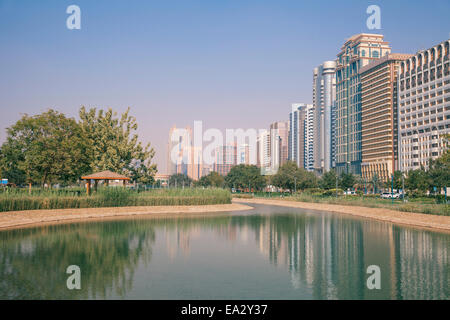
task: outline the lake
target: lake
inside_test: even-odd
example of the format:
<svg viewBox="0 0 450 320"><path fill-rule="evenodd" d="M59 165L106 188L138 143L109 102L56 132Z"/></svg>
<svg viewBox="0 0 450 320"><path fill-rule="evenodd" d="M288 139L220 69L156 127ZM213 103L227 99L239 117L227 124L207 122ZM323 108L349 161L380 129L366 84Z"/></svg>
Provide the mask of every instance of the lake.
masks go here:
<svg viewBox="0 0 450 320"><path fill-rule="evenodd" d="M362 219L331 213L292 208L251 204L256 210L180 218L152 219L140 217L131 219L53 225L0 232L0 299L450 299L450 262L450 234L399 226L388 223ZM81 273L81 290L68 290L66 283L69 274L65 272L69 265L79 265ZM372 275L366 271L371 264L380 267L380 289L368 290L367 279Z"/></svg>

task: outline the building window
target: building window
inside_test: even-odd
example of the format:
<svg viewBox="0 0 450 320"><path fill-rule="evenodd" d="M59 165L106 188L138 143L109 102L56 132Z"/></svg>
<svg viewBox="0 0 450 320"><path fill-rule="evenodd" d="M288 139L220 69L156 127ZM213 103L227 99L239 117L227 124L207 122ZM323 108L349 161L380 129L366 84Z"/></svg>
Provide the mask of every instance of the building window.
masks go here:
<svg viewBox="0 0 450 320"><path fill-rule="evenodd" d="M364 57L365 57L365 50L362 50L361 52L361 56Z"/></svg>
<svg viewBox="0 0 450 320"><path fill-rule="evenodd" d="M372 56L372 57L377 58L379 57L379 52L377 51L373 51Z"/></svg>

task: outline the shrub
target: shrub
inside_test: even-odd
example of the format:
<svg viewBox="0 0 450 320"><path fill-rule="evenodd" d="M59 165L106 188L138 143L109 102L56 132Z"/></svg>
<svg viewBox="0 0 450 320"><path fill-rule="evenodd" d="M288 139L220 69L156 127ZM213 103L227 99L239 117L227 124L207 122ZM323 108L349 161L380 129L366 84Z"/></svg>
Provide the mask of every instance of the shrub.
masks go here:
<svg viewBox="0 0 450 320"><path fill-rule="evenodd" d="M233 194L233 196L231 197L236 198L241 198L246 199L253 198L255 197L251 194Z"/></svg>
<svg viewBox="0 0 450 320"><path fill-rule="evenodd" d="M324 194L324 190L319 188L308 188L303 191L303 192L310 195L320 196Z"/></svg>
<svg viewBox="0 0 450 320"><path fill-rule="evenodd" d="M325 190L323 193L324 196L335 196L336 194L336 189L328 189L330 190ZM345 192L341 189L337 189L338 196L339 195L343 195L344 193Z"/></svg>

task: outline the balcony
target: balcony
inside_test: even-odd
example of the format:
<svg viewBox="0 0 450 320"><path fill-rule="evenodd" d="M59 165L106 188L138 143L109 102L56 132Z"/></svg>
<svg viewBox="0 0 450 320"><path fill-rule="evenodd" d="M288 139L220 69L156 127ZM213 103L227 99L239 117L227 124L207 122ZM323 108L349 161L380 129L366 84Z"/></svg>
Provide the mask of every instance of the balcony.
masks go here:
<svg viewBox="0 0 450 320"><path fill-rule="evenodd" d="M438 58L436 64L438 65L442 64L442 58Z"/></svg>
<svg viewBox="0 0 450 320"><path fill-rule="evenodd" d="M434 67L435 66L435 62L433 61L430 62L430 67Z"/></svg>
<svg viewBox="0 0 450 320"><path fill-rule="evenodd" d="M422 66L418 66L417 68L417 72L421 72L422 68Z"/></svg>

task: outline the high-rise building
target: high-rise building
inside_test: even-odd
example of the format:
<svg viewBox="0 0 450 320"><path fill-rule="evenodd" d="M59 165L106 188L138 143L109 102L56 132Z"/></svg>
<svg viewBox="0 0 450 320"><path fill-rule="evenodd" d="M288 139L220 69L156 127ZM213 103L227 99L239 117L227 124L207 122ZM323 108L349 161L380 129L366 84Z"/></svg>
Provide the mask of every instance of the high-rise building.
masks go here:
<svg viewBox="0 0 450 320"><path fill-rule="evenodd" d="M399 141L399 158L400 170L407 172L421 167L428 168L430 159L437 159L444 151L443 135L450 133L450 74L449 39L442 42L426 50L420 51L408 59L401 63L399 81L399 119L398 123Z"/></svg>
<svg viewBox="0 0 450 320"><path fill-rule="evenodd" d="M177 166L178 154L174 155L174 159L172 159L172 150L173 152L175 146L179 143L179 139L176 138L176 130L179 130L174 125L169 131L169 137L167 147L167 173L170 175L176 174L177 170Z"/></svg>
<svg viewBox="0 0 450 320"><path fill-rule="evenodd" d="M372 61L380 58L391 52L391 50L388 43L383 40L384 36L379 34L371 34L362 33L353 36L346 41L342 47L340 52L337 56L336 79L336 168L338 172L347 172L361 175L362 147L361 93L361 86L359 70Z"/></svg>
<svg viewBox="0 0 450 320"><path fill-rule="evenodd" d="M391 176L398 167L397 156L398 158L397 145L397 115L398 111L397 96L397 81L398 69L401 62L412 55L391 53L386 55L379 59L372 62L360 69L361 89L362 121L362 162L361 166L362 176L367 181L371 181L374 176L377 176L380 181L389 181Z"/></svg>
<svg viewBox="0 0 450 320"><path fill-rule="evenodd" d="M193 142L192 129L188 126L185 128L178 128L174 125L169 132L167 167L168 175L179 174L183 174L188 176L194 180L198 180L202 174L202 147L193 147Z"/></svg>
<svg viewBox="0 0 450 320"><path fill-rule="evenodd" d="M238 165L241 164L249 165L250 163L250 148L248 144L242 144L238 146L237 163Z"/></svg>
<svg viewBox="0 0 450 320"><path fill-rule="evenodd" d="M272 172L276 173L279 167L285 163L286 163L288 156L288 139L289 131L287 122L278 121L271 124L270 127L270 167Z"/></svg>
<svg viewBox="0 0 450 320"><path fill-rule="evenodd" d="M303 136L304 140L304 169L310 171L314 171L314 147L315 143L314 136L314 120L315 108L311 105L307 105L304 111L305 113L304 128L304 132Z"/></svg>
<svg viewBox="0 0 450 320"><path fill-rule="evenodd" d="M191 171L189 167L193 163L192 154L192 141L191 143L192 135L192 131L190 127L182 128L178 128L174 125L169 131L168 154L168 168L169 174L183 174L188 175L188 172Z"/></svg>
<svg viewBox="0 0 450 320"><path fill-rule="evenodd" d="M257 166L262 169L261 170L262 174L265 174L270 173L271 155L271 146L270 131L266 131L261 132L258 137L257 140Z"/></svg>
<svg viewBox="0 0 450 320"><path fill-rule="evenodd" d="M334 122L333 124L334 117L333 113L334 109L336 93L336 76L335 78L336 65L336 61L325 61L323 64L315 68L313 72L313 95L314 117L314 162L313 166L315 171L322 173L330 170L334 162Z"/></svg>
<svg viewBox="0 0 450 320"><path fill-rule="evenodd" d="M215 160L213 168L216 172L223 176L227 175L233 166L237 165L237 149L236 142L228 145L222 145L217 147L215 153Z"/></svg>
<svg viewBox="0 0 450 320"><path fill-rule="evenodd" d="M191 179L195 180L199 180L203 175L203 164L202 151L202 147L198 146L191 146L191 150L192 154L191 156L193 161L191 166L188 169L188 175Z"/></svg>
<svg viewBox="0 0 450 320"><path fill-rule="evenodd" d="M289 117L289 139L288 156L289 160L295 162L299 168L304 168L310 167L310 161L312 169L313 155L313 114L313 107L311 104L295 103L292 107Z"/></svg>

